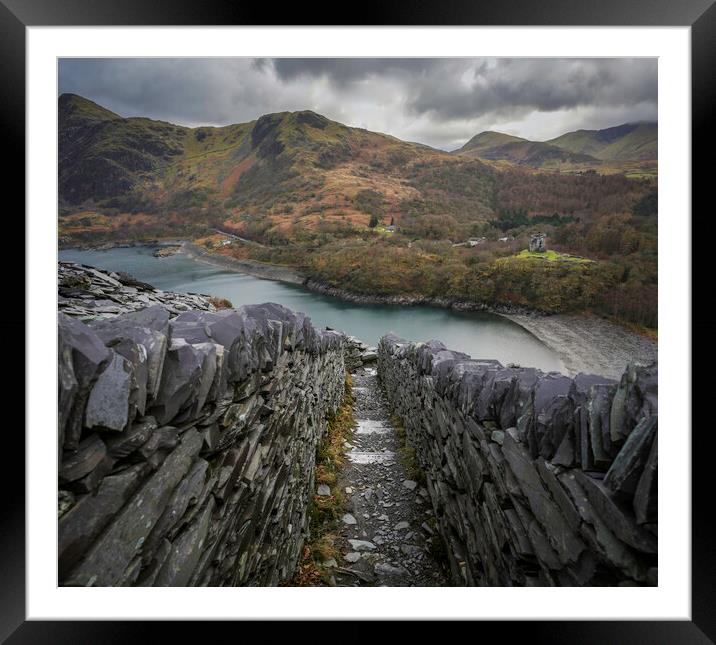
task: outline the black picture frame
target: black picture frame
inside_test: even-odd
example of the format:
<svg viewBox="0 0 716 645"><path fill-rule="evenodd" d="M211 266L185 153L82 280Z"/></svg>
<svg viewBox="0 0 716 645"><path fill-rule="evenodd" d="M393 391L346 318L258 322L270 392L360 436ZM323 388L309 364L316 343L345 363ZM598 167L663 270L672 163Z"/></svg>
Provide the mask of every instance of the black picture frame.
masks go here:
<svg viewBox="0 0 716 645"><path fill-rule="evenodd" d="M692 219L692 257L708 257L714 227L705 173L713 173L714 109L716 102L716 7L713 0L558 0L444 1L431 3L385 0L364 2L355 11L362 25L651 26L691 26L692 51L692 132L692 177L704 176L704 181L692 181L693 212L703 215ZM121 0L0 0L0 75L3 87L0 109L5 158L14 160L3 172L5 197L15 197L5 214L6 233L27 244L24 231L25 183L25 28L33 26L274 25L278 17L286 25L332 25L337 17L336 6L322 1L283 7L240 0ZM692 433L692 482L692 621L595 621L485 622L470 628L476 638L508 640L523 637L531 643L716 643L716 550L709 522L711 510L713 434L709 424L698 427L695 416L692 424L702 432ZM9 455L24 455L24 438L20 430L21 417L16 424L7 423L4 434L3 505L0 515L0 641L10 643L124 643L130 640L169 639L169 630L179 629L183 639L206 638L206 625L197 623L66 621L25 621L25 532L24 463L14 463L21 472L11 472ZM699 364L710 364L716 318L705 307L692 314L692 343L699 343ZM33 341L26 336L24 310L15 299L14 314L3 316L0 325L17 353L10 365L25 364L17 338ZM377 638L390 632L362 622L353 629L340 631L340 639L354 641ZM709 400L710 379L699 379L695 373L682 375L692 379L692 401ZM711 292L708 272L693 271L693 294ZM26 381L15 367L12 374L16 392L9 391L7 399L19 401ZM286 637L295 626L284 623L271 625L271 637ZM678 439L690 431L691 410L684 410L684 427L675 432ZM246 629L228 626L234 638L246 638ZM427 636L426 625L418 626L420 633ZM693 236L694 225L698 224L699 235ZM443 638L445 626L437 626Z"/></svg>

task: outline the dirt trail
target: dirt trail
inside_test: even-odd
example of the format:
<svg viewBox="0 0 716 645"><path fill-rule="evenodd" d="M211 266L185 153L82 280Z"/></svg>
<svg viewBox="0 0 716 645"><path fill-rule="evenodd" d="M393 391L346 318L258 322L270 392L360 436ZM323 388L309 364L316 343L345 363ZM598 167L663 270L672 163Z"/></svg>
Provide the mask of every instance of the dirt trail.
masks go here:
<svg viewBox="0 0 716 645"><path fill-rule="evenodd" d="M341 554L333 573L337 586L444 586L450 583L445 571L432 554L439 541L434 532L433 514L426 489L407 477L400 455L400 440L390 422L388 408L373 367L361 367L353 376L354 414L357 426L353 439L346 446L348 460L338 482L346 498L348 510L340 523L337 544Z"/></svg>

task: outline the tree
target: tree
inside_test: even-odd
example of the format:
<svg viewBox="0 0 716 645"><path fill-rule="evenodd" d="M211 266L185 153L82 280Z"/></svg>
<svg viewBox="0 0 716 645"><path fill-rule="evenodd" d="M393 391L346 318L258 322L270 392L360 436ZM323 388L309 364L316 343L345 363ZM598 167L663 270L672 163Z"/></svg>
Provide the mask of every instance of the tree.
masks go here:
<svg viewBox="0 0 716 645"><path fill-rule="evenodd" d="M369 225L370 228L375 228L378 224L378 219L377 215L373 214L372 214L370 218Z"/></svg>
<svg viewBox="0 0 716 645"><path fill-rule="evenodd" d="M658 210L658 194L656 190L652 190L635 203L632 209L632 213L637 216L653 216L657 214Z"/></svg>

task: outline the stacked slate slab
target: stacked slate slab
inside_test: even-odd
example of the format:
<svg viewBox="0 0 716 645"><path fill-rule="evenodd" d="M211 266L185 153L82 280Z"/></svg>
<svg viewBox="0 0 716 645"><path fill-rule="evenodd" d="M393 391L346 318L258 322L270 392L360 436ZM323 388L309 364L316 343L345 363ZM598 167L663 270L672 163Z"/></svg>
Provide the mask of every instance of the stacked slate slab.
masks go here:
<svg viewBox="0 0 716 645"><path fill-rule="evenodd" d="M345 357L346 369L350 372L355 372L363 366L373 363L377 360L377 348L369 346L359 339L354 336L347 336L345 342L344 359Z"/></svg>
<svg viewBox="0 0 716 645"><path fill-rule="evenodd" d="M137 311L156 304L160 305L172 315L192 310L216 311L208 297L200 294L178 293L160 290L123 272L107 272L90 266L69 262L58 262L58 307L60 311L86 321L102 317L109 317L129 311Z"/></svg>
<svg viewBox="0 0 716 645"><path fill-rule="evenodd" d="M69 586L204 586L275 585L292 577L307 533L307 507L313 491L316 447L330 417L344 397L344 336L338 332L316 329L306 316L272 303L215 311L200 308L179 312L173 304L124 302L120 312L97 311L88 297L84 306L58 313L59 584ZM109 274L91 269L93 278L101 282ZM169 303L186 302L179 296L165 296Z"/></svg>
<svg viewBox="0 0 716 645"><path fill-rule="evenodd" d="M573 378L528 368L507 368L493 360L474 360L435 341L414 344L390 335L381 338L378 350L378 375L390 402L403 424L427 479L427 485L448 554L455 584L483 586L624 586L657 584L657 480L658 366L629 366L619 381L582 373Z"/></svg>

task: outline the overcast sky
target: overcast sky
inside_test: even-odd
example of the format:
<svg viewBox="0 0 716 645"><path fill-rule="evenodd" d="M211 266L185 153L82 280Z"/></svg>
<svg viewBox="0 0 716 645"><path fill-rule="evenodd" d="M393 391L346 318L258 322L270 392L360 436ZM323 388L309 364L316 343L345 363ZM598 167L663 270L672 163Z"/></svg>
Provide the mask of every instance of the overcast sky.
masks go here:
<svg viewBox="0 0 716 645"><path fill-rule="evenodd" d="M59 63L59 93L70 92L84 96L125 117L144 116L190 126L221 125L250 121L266 113L309 109L351 126L361 127L449 150L459 147L475 134L485 130L496 130L536 140L545 140L578 128L597 129L634 121L657 119L657 59L414 59L316 59L154 59L120 58L116 59L61 59Z"/></svg>

